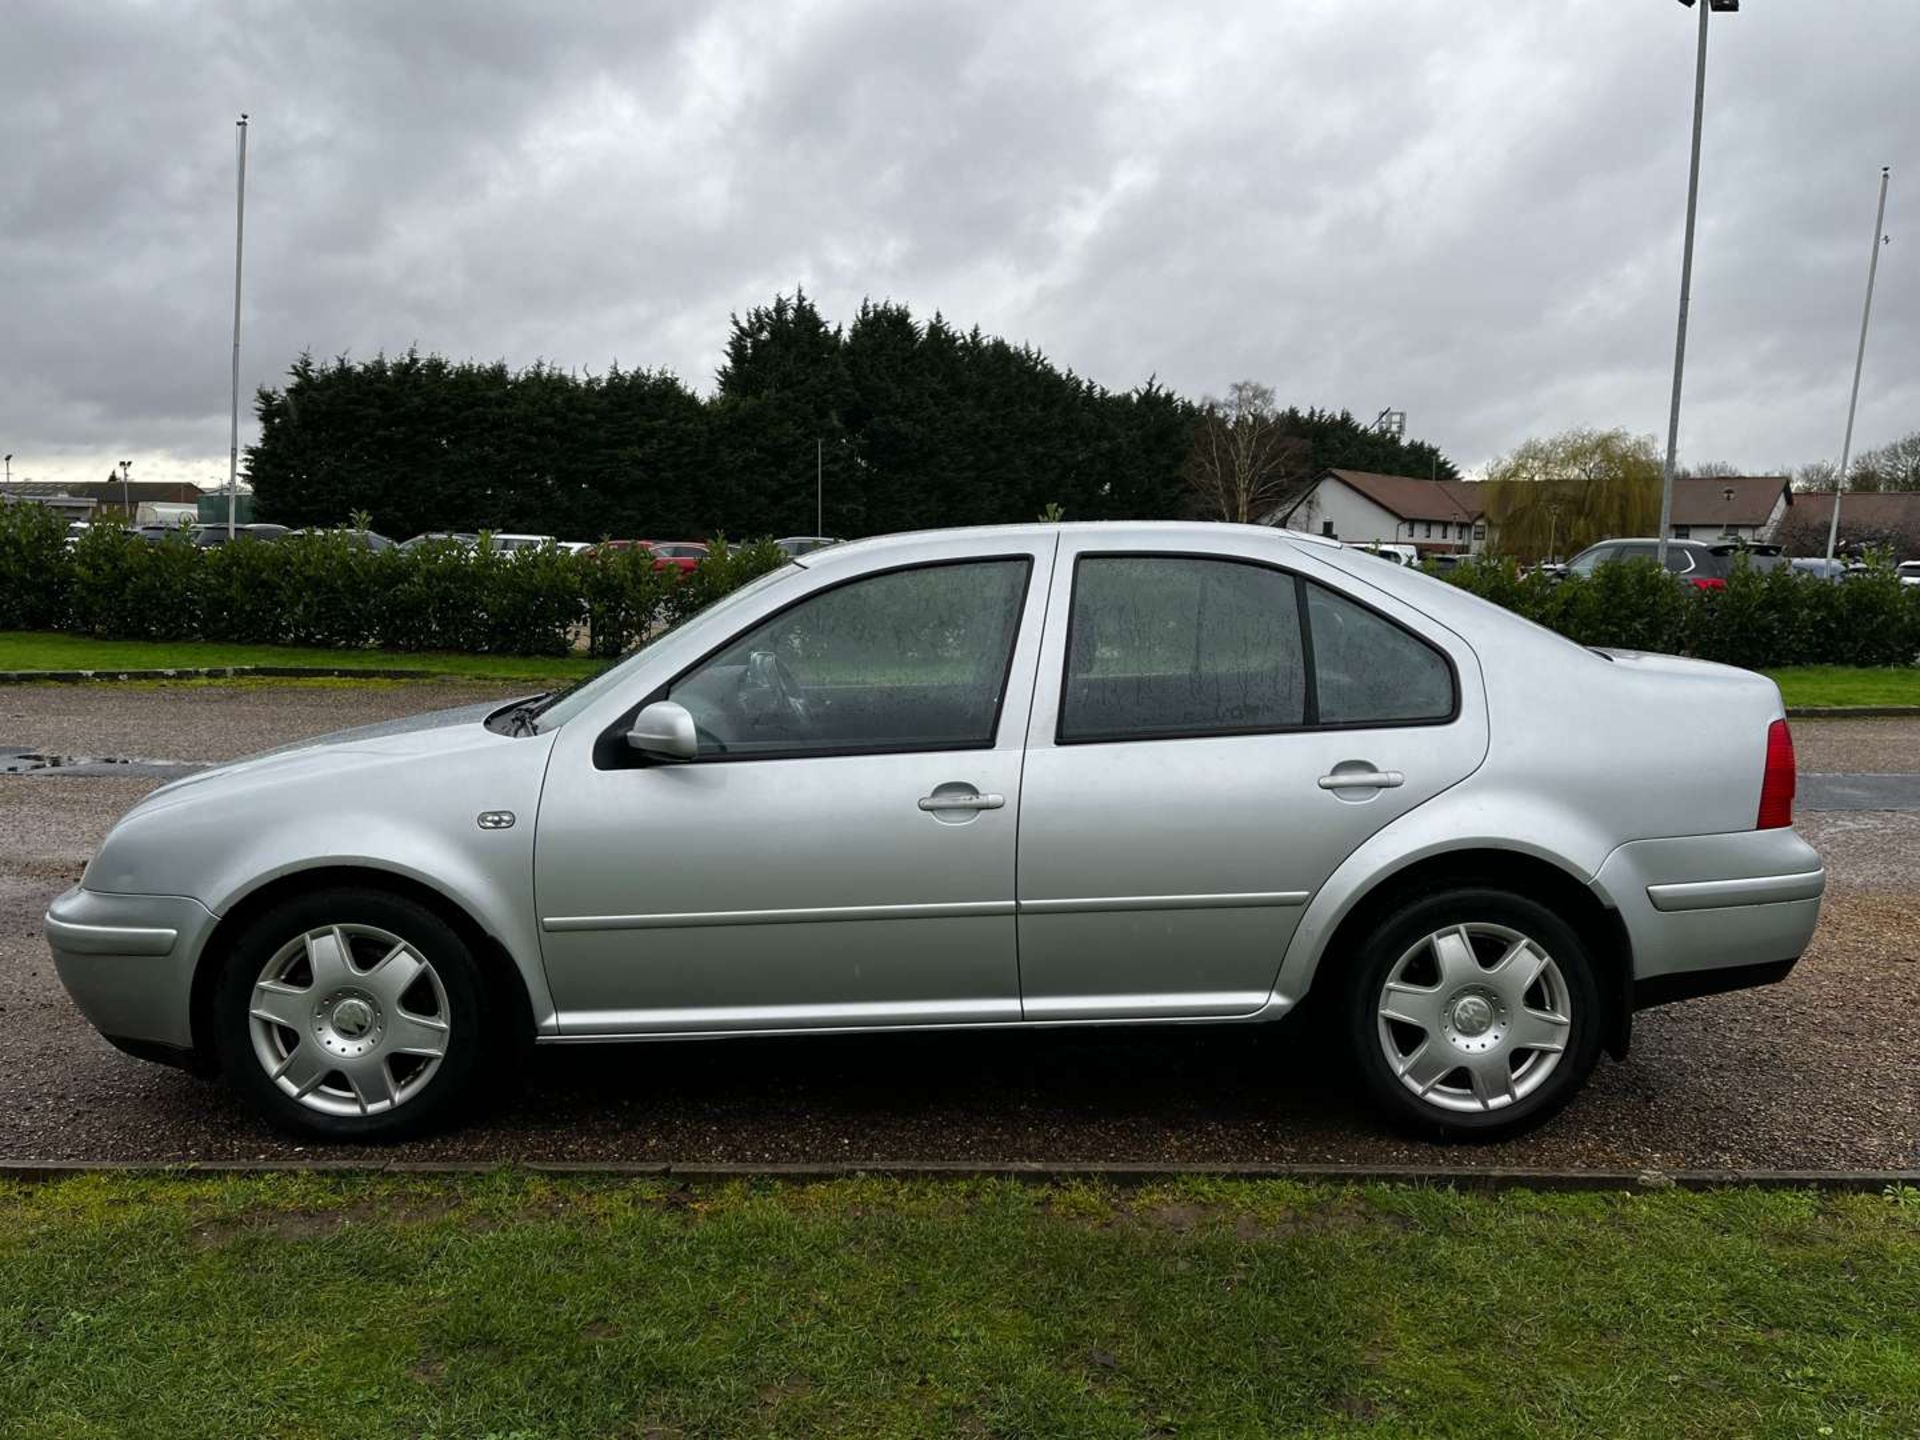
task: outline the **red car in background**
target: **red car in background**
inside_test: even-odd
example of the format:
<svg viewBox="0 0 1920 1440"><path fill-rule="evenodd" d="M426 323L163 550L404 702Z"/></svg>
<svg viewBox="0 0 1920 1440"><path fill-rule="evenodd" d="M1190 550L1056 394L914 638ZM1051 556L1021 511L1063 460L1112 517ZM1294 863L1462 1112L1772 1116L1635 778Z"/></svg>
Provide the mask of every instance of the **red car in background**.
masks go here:
<svg viewBox="0 0 1920 1440"><path fill-rule="evenodd" d="M609 540L594 548L598 550L624 550L637 547L649 551L655 558L654 568L658 570L675 569L686 573L694 570L708 553L708 546L702 542L657 542L649 540Z"/></svg>

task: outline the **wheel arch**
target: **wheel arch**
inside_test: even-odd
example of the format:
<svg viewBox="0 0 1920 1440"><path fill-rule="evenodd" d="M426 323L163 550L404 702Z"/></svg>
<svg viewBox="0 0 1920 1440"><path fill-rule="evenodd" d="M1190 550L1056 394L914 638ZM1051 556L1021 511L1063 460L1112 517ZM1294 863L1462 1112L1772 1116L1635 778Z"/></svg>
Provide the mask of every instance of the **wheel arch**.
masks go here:
<svg viewBox="0 0 1920 1440"><path fill-rule="evenodd" d="M474 955L498 1020L496 1033L530 1046L535 1030L533 1002L524 974L506 946L454 898L425 881L400 872L362 864L333 864L288 871L249 891L225 910L197 956L190 990L189 1015L197 1068L210 1069L216 1064L213 1041L213 995L235 939L258 916L296 896L333 888L373 890L411 900L434 913L459 935Z"/></svg>
<svg viewBox="0 0 1920 1440"><path fill-rule="evenodd" d="M1303 999L1330 988L1318 982L1344 972L1363 937L1393 910L1423 895L1468 884L1507 890L1542 902L1572 926L1586 945L1599 972L1595 979L1608 1010L1602 1041L1610 1054L1624 1059L1630 1044L1633 976L1631 941L1623 918L1572 871L1536 854L1487 845L1431 854L1375 880L1348 908L1319 950Z"/></svg>

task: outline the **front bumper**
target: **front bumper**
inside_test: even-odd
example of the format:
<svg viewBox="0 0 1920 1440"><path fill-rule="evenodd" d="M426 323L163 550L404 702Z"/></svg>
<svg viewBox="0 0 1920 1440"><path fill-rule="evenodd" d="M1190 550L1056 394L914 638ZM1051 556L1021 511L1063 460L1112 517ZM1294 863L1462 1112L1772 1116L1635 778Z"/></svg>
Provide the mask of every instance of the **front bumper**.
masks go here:
<svg viewBox="0 0 1920 1440"><path fill-rule="evenodd" d="M1634 998L1637 1006L1781 980L1807 947L1817 923L1826 874L1817 852L1790 828L1630 842L1612 851L1593 880L1594 889L1618 912L1632 946Z"/></svg>
<svg viewBox="0 0 1920 1440"><path fill-rule="evenodd" d="M184 1053L192 1050L191 995L194 964L218 918L198 901L187 897L103 893L76 887L56 898L45 915L44 928L59 978L83 1014L105 1037L134 1051L159 1047Z"/></svg>

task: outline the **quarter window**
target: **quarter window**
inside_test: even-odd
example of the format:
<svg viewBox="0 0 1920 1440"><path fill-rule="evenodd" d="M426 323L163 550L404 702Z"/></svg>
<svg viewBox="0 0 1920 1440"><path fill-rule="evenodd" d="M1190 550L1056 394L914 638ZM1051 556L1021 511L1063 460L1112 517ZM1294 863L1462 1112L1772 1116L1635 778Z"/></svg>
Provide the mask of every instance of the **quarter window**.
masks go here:
<svg viewBox="0 0 1920 1440"><path fill-rule="evenodd" d="M702 758L986 747L992 745L1030 569L1026 558L929 566L871 576L818 594L762 623L674 683L667 696L693 714Z"/></svg>
<svg viewBox="0 0 1920 1440"><path fill-rule="evenodd" d="M1295 582L1290 575L1257 565L1193 557L1088 556L1076 568L1059 731L1062 741L1160 738L1298 727L1306 721L1306 676Z"/></svg>
<svg viewBox="0 0 1920 1440"><path fill-rule="evenodd" d="M1447 720L1454 711L1454 685L1451 668L1440 654L1415 636L1372 611L1314 583L1306 583L1309 629L1312 638L1318 722L1327 726Z"/></svg>

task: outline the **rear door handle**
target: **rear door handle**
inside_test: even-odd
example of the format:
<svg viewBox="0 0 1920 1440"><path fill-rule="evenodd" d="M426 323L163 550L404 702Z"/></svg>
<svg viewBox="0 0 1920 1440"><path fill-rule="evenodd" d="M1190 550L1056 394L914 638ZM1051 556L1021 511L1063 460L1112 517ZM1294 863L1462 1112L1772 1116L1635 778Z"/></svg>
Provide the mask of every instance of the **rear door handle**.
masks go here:
<svg viewBox="0 0 1920 1440"><path fill-rule="evenodd" d="M1404 773L1397 771L1366 770L1362 771L1339 771L1320 777L1317 783L1320 789L1331 791L1358 789L1376 789L1397 788L1405 783Z"/></svg>
<svg viewBox="0 0 1920 1440"><path fill-rule="evenodd" d="M1003 808L1006 802L1004 795L992 793L936 793L919 799L918 807L921 811L934 812L942 810L970 810L974 811L995 810Z"/></svg>

